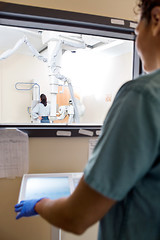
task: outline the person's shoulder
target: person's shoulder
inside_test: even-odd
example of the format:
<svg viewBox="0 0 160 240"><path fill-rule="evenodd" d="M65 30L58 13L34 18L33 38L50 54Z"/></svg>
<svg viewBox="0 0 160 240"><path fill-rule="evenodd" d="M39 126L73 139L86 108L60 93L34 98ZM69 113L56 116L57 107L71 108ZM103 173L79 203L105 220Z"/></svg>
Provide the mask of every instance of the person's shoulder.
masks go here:
<svg viewBox="0 0 160 240"><path fill-rule="evenodd" d="M33 106L33 109L35 109L39 108L40 104L39 102L37 103Z"/></svg>
<svg viewBox="0 0 160 240"><path fill-rule="evenodd" d="M44 108L44 104L40 102L38 104L39 109L43 110L42 109Z"/></svg>
<svg viewBox="0 0 160 240"><path fill-rule="evenodd" d="M121 94L132 91L133 92L145 95L146 96L148 96L149 94L150 97L157 98L160 100L159 95L160 97L160 69L149 74L145 74L141 75L137 78L134 80L130 81L126 83L119 89L119 93L117 94Z"/></svg>

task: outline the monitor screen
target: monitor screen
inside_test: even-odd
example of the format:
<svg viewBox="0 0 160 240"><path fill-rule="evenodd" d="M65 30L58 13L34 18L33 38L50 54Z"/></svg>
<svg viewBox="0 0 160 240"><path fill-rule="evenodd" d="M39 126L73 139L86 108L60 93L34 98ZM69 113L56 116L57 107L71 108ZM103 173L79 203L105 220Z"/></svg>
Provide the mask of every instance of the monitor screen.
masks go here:
<svg viewBox="0 0 160 240"><path fill-rule="evenodd" d="M74 191L78 184L83 174L83 173L46 173L42 174L24 174L23 178L22 179L18 201L25 200L35 199L44 197L49 198L53 200L60 198L67 197Z"/></svg>
<svg viewBox="0 0 160 240"><path fill-rule="evenodd" d="M42 177L32 178L32 177L28 179L26 185L25 198L26 200L39 198L46 197L54 200L62 197L66 197L70 195L70 189L68 177L52 177L40 178Z"/></svg>

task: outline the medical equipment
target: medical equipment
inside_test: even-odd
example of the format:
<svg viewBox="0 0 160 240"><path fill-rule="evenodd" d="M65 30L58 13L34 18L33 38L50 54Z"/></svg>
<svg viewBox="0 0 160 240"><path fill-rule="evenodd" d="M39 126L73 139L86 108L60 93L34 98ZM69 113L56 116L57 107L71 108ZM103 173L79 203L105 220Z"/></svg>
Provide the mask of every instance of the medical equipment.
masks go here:
<svg viewBox="0 0 160 240"><path fill-rule="evenodd" d="M60 73L59 68L62 52L68 50L72 51L78 49L82 49L86 48L86 45L84 41L80 38L76 38L71 36L67 37L63 34L49 31L43 31L42 34L42 40L43 44L47 44L48 46L48 69L50 81L51 89L51 118L53 118L53 120L56 120L56 96L58 93L58 86L64 86L65 82L66 84L67 82L70 93L73 104L75 117L75 122L79 123L79 115L78 110L75 99L72 85L70 79Z"/></svg>
<svg viewBox="0 0 160 240"><path fill-rule="evenodd" d="M29 107L31 106L27 107L27 110L31 118L32 118L31 112L33 108L37 105L38 102L40 102L40 85L38 83L32 82L34 83L24 82L17 82L15 85L16 90L21 91L28 91L32 90L32 102L31 107ZM31 121L33 122L37 122L36 120L32 119Z"/></svg>
<svg viewBox="0 0 160 240"><path fill-rule="evenodd" d="M69 117L68 122L70 124L74 122L75 122L74 113L74 109L72 99L69 100L69 105L61 106L60 106L58 110L58 114L57 119L60 120L64 119L68 116Z"/></svg>
<svg viewBox="0 0 160 240"><path fill-rule="evenodd" d="M12 49L9 49L0 55L0 60L3 60L8 58L9 57L20 48L21 45L26 44L30 50L33 54L35 56L40 60L45 61L43 62L47 62L47 59L45 58L41 55L39 53L32 45L28 40L26 36L25 36L17 42Z"/></svg>
<svg viewBox="0 0 160 240"><path fill-rule="evenodd" d="M45 197L51 198L52 199L56 199L69 196L75 189L77 186L83 174L83 173L79 172L81 173L59 173L39 174L25 174L22 179L19 195L18 202L19 204L22 200L39 199ZM61 240L61 230L53 226L51 228L51 240Z"/></svg>

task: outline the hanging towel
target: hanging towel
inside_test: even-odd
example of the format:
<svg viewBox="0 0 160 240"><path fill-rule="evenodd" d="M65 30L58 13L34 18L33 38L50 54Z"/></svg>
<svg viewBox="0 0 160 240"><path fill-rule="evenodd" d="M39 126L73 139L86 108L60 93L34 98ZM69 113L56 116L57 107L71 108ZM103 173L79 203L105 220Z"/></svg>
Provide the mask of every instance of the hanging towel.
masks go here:
<svg viewBox="0 0 160 240"><path fill-rule="evenodd" d="M29 162L28 141L28 135L25 133L16 129L0 129L0 178L11 178L20 177L24 175L22 174L28 173L29 166Z"/></svg>

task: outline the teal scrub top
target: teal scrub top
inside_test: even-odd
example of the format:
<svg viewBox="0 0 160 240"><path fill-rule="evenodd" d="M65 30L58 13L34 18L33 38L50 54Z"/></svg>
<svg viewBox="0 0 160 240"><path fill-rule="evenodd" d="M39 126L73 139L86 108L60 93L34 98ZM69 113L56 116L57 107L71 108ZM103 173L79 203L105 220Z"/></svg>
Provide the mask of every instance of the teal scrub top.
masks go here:
<svg viewBox="0 0 160 240"><path fill-rule="evenodd" d="M107 115L103 125L101 135L91 157L90 158L84 171L84 177L86 182L89 186L110 199L118 201L101 220L99 226L98 240L160 240L160 69L150 74L141 76L136 80L128 82L122 86L116 96L111 108Z"/></svg>

